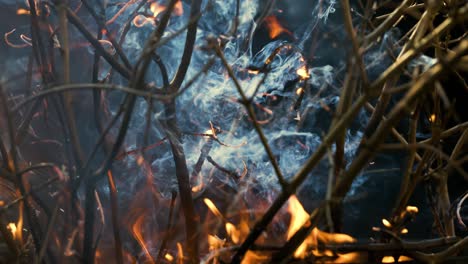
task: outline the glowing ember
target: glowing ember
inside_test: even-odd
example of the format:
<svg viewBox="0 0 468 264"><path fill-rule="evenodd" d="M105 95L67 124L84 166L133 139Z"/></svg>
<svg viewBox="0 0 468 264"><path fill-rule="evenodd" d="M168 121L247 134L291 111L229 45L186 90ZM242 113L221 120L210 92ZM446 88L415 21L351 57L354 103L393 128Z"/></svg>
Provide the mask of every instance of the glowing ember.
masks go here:
<svg viewBox="0 0 468 264"><path fill-rule="evenodd" d="M144 161L144 157L141 155L139 155L137 159L137 163L140 167L142 165Z"/></svg>
<svg viewBox="0 0 468 264"><path fill-rule="evenodd" d="M410 258L405 256L399 256L397 260L392 256L384 256L382 259L382 263L396 263L408 261L412 261L413 259Z"/></svg>
<svg viewBox="0 0 468 264"><path fill-rule="evenodd" d="M385 227L390 228L392 227L391 223L386 219L382 219L382 222Z"/></svg>
<svg viewBox="0 0 468 264"><path fill-rule="evenodd" d="M17 227L15 223L9 223L7 226L7 227L11 232L13 236L13 238L15 238L16 240L17 236Z"/></svg>
<svg viewBox="0 0 468 264"><path fill-rule="evenodd" d="M407 212L413 214L419 213L417 212L419 211L418 208L416 206L407 206L406 209Z"/></svg>
<svg viewBox="0 0 468 264"><path fill-rule="evenodd" d="M197 193L203 190L204 186L204 183L201 181L200 183L192 187L191 189L193 193ZM201 179L203 179L203 177L198 177Z"/></svg>
<svg viewBox="0 0 468 264"><path fill-rule="evenodd" d="M257 253L252 251L247 251L247 252L242 262L240 263L244 264L259 263L265 262L268 259L268 257Z"/></svg>
<svg viewBox="0 0 468 264"><path fill-rule="evenodd" d="M267 27L269 31L269 35L271 39L273 39L283 33L288 33L286 34L292 35L292 33L288 30L283 27L279 22L275 16L269 16L265 18L265 22Z"/></svg>
<svg viewBox="0 0 468 264"><path fill-rule="evenodd" d="M236 244L240 242L240 231L231 223L229 222L225 224L225 228L227 233L230 237L232 241L232 242Z"/></svg>
<svg viewBox="0 0 468 264"><path fill-rule="evenodd" d="M296 91L296 95L298 95L298 96L304 93L304 89L302 88L298 88Z"/></svg>
<svg viewBox="0 0 468 264"><path fill-rule="evenodd" d="M30 11L26 9L22 8L19 8L17 11L17 15L30 15Z"/></svg>
<svg viewBox="0 0 468 264"><path fill-rule="evenodd" d="M184 263L184 253L183 249L182 244L178 242L176 245L177 245L177 250L178 254L177 259L178 260L177 263Z"/></svg>
<svg viewBox="0 0 468 264"><path fill-rule="evenodd" d="M167 253L165 255L165 259L166 259L171 262L175 259L174 258L171 254Z"/></svg>
<svg viewBox="0 0 468 264"><path fill-rule="evenodd" d="M310 78L310 75L307 70L307 68L305 65L303 66L296 71L296 72L300 77L302 79L306 79Z"/></svg>
<svg viewBox="0 0 468 264"><path fill-rule="evenodd" d="M209 129L204 132L205 136L205 138L210 138L212 134L213 136L214 134L214 133L213 129Z"/></svg>
<svg viewBox="0 0 468 264"><path fill-rule="evenodd" d="M208 207L213 214L218 217L222 219L223 217L222 215L215 205L210 199L206 198L203 199L204 202Z"/></svg>

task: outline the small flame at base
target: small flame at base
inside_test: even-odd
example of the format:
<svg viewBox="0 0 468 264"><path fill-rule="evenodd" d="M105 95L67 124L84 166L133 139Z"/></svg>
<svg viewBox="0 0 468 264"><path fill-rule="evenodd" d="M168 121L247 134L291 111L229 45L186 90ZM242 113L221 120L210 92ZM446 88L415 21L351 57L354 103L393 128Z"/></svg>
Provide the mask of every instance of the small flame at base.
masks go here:
<svg viewBox="0 0 468 264"><path fill-rule="evenodd" d="M316 256L336 256L339 258L334 260L335 263L353 262L353 260L359 259L359 254L355 253L343 254L336 254L329 250L318 250L317 247L320 244L331 244L352 243L356 241L353 237L345 234L333 233L328 233L315 228L314 228L311 233L297 249L294 253L294 258L305 258L309 254L308 249L312 248L311 253ZM290 197L287 210L291 216L290 225L288 229L287 236L288 241L302 226L308 223L309 215L304 209L297 197L294 195Z"/></svg>

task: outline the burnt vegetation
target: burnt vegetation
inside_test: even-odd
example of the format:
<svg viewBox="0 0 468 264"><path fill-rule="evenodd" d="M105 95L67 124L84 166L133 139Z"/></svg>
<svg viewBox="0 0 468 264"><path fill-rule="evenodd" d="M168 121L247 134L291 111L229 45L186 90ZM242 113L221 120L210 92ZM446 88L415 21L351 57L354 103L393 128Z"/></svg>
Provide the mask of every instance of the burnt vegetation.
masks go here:
<svg viewBox="0 0 468 264"><path fill-rule="evenodd" d="M407 261L433 263L467 261L468 147L468 121L466 113L468 58L467 22L468 3L456 0L352 1L319 0L315 1L181 0L154 1L28 0L24 3L1 0L2 33L0 75L0 263L223 263L387 263Z"/></svg>

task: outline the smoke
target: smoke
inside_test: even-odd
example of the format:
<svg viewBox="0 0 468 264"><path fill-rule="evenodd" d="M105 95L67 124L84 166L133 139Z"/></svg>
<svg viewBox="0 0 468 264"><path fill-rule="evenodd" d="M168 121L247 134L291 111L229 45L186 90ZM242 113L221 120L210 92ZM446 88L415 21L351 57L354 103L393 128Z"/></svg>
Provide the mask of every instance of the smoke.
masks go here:
<svg viewBox="0 0 468 264"><path fill-rule="evenodd" d="M328 23L335 23L329 17L335 14L336 1L318 1L316 6L309 6L309 21L305 21L294 30L295 40L267 40L260 51L253 53L251 48L254 30L260 26L255 23L259 12L259 1L240 1L238 25L236 35L231 35L235 17L236 1L229 1L204 1L202 6L205 11L200 20L197 35L196 48L185 81L191 80L199 71L212 55L204 49L207 39L213 36L222 36L225 41L223 52L234 71L243 90L249 97L253 96L259 121L264 120L263 131L286 178L291 178L321 142L321 135L327 130L332 117L332 113L339 101L338 79L342 68L342 59L334 60L335 65L316 66L310 65L303 49L313 33L320 34L321 27L329 27ZM245 163L255 165L250 167L249 175L254 179L259 189L274 190L279 188L277 179L263 147L242 105L237 102L239 95L233 82L227 75L226 69L217 61L203 77L177 98L177 116L180 128L183 133L184 147L190 171L194 168L206 139L196 135L209 130L211 122L224 131L218 135L220 143L214 142L209 154L216 163L230 170L241 172ZM167 144L148 152L156 185L165 197L169 197L171 191L177 188L174 172L174 165ZM180 34L156 50L167 70L170 79L175 74L184 46L184 34ZM141 148L142 138L146 123L147 103L141 98L137 104L126 142L127 150ZM141 27L132 26L123 44L124 49L134 63L144 44L143 41L157 25L148 23ZM173 16L163 38L169 37L186 25L190 6L183 2L184 13L180 16ZM362 135L359 129L346 134L346 156L351 157ZM151 125L152 139L156 140L164 138L164 130L159 126L158 119L162 118L162 112L155 112ZM204 182L209 181L208 177L218 177L220 181L226 181L226 175L219 173L212 174L213 165L205 162L200 175ZM148 70L147 79L160 87L163 85L158 67L154 65ZM297 99L296 91L299 87L307 89L304 101L298 109L291 109ZM300 80L297 70L307 65L310 78L305 81ZM264 74L255 70L263 67L273 53L277 53L269 63L267 78L263 80ZM123 161L135 165L135 158L130 156ZM116 23L123 23L126 16L122 14ZM144 174L132 179L137 182ZM303 121L299 119L307 111ZM129 15L133 8L129 8L127 12ZM112 10L107 16L113 17ZM129 192L137 191L129 188Z"/></svg>
<svg viewBox="0 0 468 264"><path fill-rule="evenodd" d="M206 49L208 39L215 37L223 44L223 53L246 95L252 99L255 112L273 153L286 179L291 179L321 143L321 138L328 130L340 100L339 96L343 81L346 59L351 46L344 30L338 3L333 0L308 1L306 6L290 3L294 8L286 10L274 9L273 14L279 16L284 13L292 17L300 17L299 12L307 12L304 20L296 19L290 29L294 37L270 39L261 39L262 45L258 51L253 48L256 30L263 26L258 19L262 10L262 1L242 0L236 25L236 0L203 1L194 53L183 86L193 79L214 55L212 51ZM265 150L243 105L239 103L240 96L234 83L218 59L214 65L177 98L177 118L189 171L192 173L204 147L210 140L212 145L208 154L213 162L205 161L201 169L192 181L196 184L218 181L226 184L235 189L245 187L237 184L226 171L232 172L238 176L247 172L249 179L261 193L275 194L280 190L277 178ZM126 152L144 149L146 166L142 166L137 155L127 155L113 165L124 188L118 189L121 200L130 200L142 189L142 183L150 182L163 198L169 199L173 191L178 189L175 174L175 165L169 145L165 138L166 132L160 121L164 119L163 102L155 101L152 109L144 98L138 98L124 145ZM176 72L185 46L185 34L174 35L186 26L189 19L190 1L181 1L184 13L171 16L168 27L162 38L165 43L155 51L162 60L170 81ZM401 47L397 44L399 32L391 31L386 33L379 45L367 51L362 58L371 81L390 65ZM154 22L136 26L133 22L122 44L122 48L132 64L136 63L148 37L160 22L157 15ZM319 200L323 198L330 165L328 160L323 160L305 183L308 199ZM362 110L345 135L345 161L352 160L363 134L364 127L370 115ZM140 2L130 3L109 27L120 35ZM160 68L153 62L146 75L146 82L158 87L164 86ZM122 94L111 93L105 110L115 115L121 104ZM118 1L109 1L105 19L111 19L123 9ZM434 58L422 56L410 63L410 70L415 67L428 67L434 63ZM350 196L358 195L367 181L368 175L364 174L354 182ZM27 58L23 57L14 62L14 71L26 71ZM99 75L101 80L107 78L111 67L102 59ZM215 141L205 135L212 132L212 126L218 130ZM95 53L91 46L87 46L87 56L91 57ZM128 84L123 80L114 76L113 83ZM149 140L144 139L149 119ZM390 158L384 162L389 166L397 162ZM146 7L139 12L151 15L151 11ZM104 42L106 49L113 49L109 42ZM108 192L107 184L103 184L102 190ZM110 133L117 134L117 128L112 128ZM157 145L149 149L144 148L152 144ZM166 1L155 1L162 6ZM92 25L93 19L85 20ZM6 71L5 76L14 74ZM278 3L285 9L284 3Z"/></svg>

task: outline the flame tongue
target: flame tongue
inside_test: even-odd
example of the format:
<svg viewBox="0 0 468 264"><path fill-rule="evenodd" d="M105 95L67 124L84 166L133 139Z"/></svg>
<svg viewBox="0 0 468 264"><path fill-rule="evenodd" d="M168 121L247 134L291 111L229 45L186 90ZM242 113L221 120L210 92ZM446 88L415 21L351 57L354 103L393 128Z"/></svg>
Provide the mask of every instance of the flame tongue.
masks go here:
<svg viewBox="0 0 468 264"><path fill-rule="evenodd" d="M288 207L288 212L291 216L290 225L288 229L287 236L288 240L308 221L309 215L304 209L302 205L295 195L290 197ZM304 257L307 245L304 241L298 248L293 255L297 258Z"/></svg>
<svg viewBox="0 0 468 264"><path fill-rule="evenodd" d="M269 16L265 18L265 24L268 29L270 38L273 39L280 35L280 34L285 33L289 35L292 35L292 33L281 25L278 20L275 16Z"/></svg>
<svg viewBox="0 0 468 264"><path fill-rule="evenodd" d="M357 241L349 235L336 233L328 233L315 228L314 228L312 232L296 250L293 257L300 258L304 258L309 254L307 250L310 248L315 256L334 256L334 253L328 250L320 251L317 248L319 244L331 244L352 243ZM308 223L309 215L304 209L297 197L294 195L290 197L287 210L291 217L290 224L287 233L287 238L288 240L303 226ZM356 259L360 256L354 252L349 254L338 254L337 263L344 262L348 262Z"/></svg>
<svg viewBox="0 0 468 264"><path fill-rule="evenodd" d="M152 2L150 6L150 10L152 13L154 18L155 17L156 17L166 9L166 6L156 2ZM173 10L173 14L177 16L181 16L183 13L183 6L181 1L178 1L175 5Z"/></svg>

